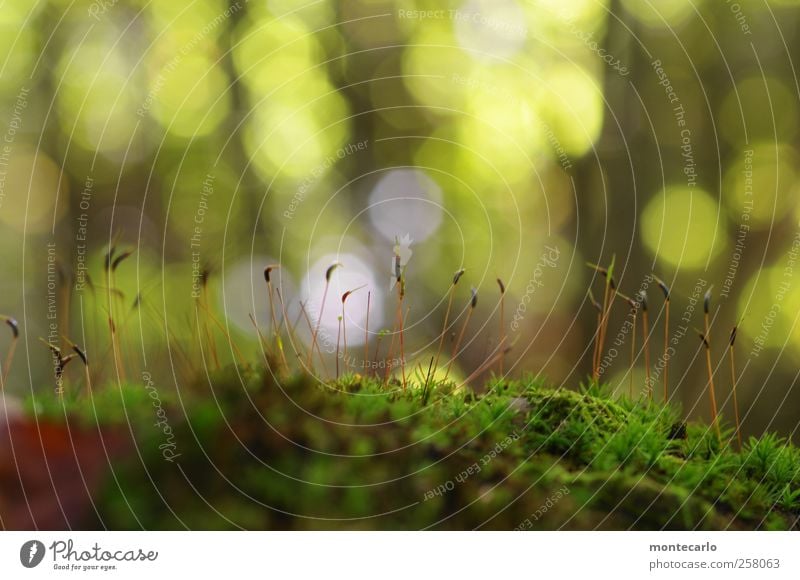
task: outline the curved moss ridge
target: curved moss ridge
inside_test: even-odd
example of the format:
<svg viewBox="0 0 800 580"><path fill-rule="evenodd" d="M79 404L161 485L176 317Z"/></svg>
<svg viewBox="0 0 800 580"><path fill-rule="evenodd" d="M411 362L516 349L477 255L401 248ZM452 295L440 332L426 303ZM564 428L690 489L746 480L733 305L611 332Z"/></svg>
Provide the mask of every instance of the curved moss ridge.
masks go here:
<svg viewBox="0 0 800 580"><path fill-rule="evenodd" d="M352 375L326 387L302 376L280 383L252 373L243 382L229 369L209 381L216 388L197 386L189 393L159 395L160 413L151 393L139 385L109 390L88 401L29 400L28 410L38 416L89 428L100 418L102 423L115 424L131 438L128 454L113 461L105 487L95 495L99 519L85 525L115 528L288 529L786 529L797 528L800 511L800 451L775 435L749 439L742 454L718 444L712 429L703 424L680 424L675 408L613 398L596 384L580 391L551 390L535 379L509 382L490 380L485 396L457 390L449 385L403 391ZM166 416L172 443L172 461L164 453L166 434L159 416Z"/></svg>

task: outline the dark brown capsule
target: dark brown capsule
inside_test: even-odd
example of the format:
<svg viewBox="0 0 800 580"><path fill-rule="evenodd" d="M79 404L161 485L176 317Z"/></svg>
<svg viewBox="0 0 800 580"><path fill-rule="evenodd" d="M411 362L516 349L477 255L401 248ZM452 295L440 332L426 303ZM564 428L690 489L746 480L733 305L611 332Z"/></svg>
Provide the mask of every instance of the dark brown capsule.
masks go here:
<svg viewBox="0 0 800 580"><path fill-rule="evenodd" d="M326 282L330 282L331 277L336 268L340 267L342 265L338 262L335 262L327 268L325 276L326 280Z"/></svg>
<svg viewBox="0 0 800 580"><path fill-rule="evenodd" d="M14 338L17 339L19 336L19 330L17 321L13 318L9 317L5 319L5 323L10 327Z"/></svg>
<svg viewBox="0 0 800 580"><path fill-rule="evenodd" d="M111 272L115 271L123 261L132 255L133 251L125 251L114 259L111 265Z"/></svg>
<svg viewBox="0 0 800 580"><path fill-rule="evenodd" d="M85 366L88 366L88 360L86 355L84 351L77 345L73 344L72 347L73 351L79 356Z"/></svg>
<svg viewBox="0 0 800 580"><path fill-rule="evenodd" d="M653 276L662 292L664 296L665 301L670 301L670 289L663 280L654 275Z"/></svg>

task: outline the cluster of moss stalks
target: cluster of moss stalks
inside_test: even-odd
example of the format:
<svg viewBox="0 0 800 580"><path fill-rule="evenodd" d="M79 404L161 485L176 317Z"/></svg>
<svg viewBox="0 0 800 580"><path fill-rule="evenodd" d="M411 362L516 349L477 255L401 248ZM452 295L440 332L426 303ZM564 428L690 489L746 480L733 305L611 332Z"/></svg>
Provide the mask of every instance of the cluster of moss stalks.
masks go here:
<svg viewBox="0 0 800 580"><path fill-rule="evenodd" d="M680 422L677 408L611 396L603 386L593 384L578 391L549 388L539 380L489 380L482 395L447 384L401 386L393 380L388 386L352 374L326 385L304 375L277 382L271 375L230 368L177 396L160 392L157 412L153 397L141 384L95 392L91 398L37 397L28 401L28 412L45 422L69 422L70 431L101 429L127 441L122 452L113 454L103 484L93 492L93 504L81 526L121 529L496 529L797 529L800 515L800 450L772 434L748 440L741 452L735 450L730 429L722 429L722 442L708 425ZM167 434L173 460L164 459Z"/></svg>

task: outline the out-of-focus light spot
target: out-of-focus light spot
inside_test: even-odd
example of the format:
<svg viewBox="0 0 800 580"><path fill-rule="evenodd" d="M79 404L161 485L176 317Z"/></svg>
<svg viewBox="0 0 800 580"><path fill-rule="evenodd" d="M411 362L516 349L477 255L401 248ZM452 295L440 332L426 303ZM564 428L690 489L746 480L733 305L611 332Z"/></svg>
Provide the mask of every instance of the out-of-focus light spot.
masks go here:
<svg viewBox="0 0 800 580"><path fill-rule="evenodd" d="M516 324L521 328L530 328L531 314L551 316L562 309L564 303L570 303L583 289L581 276L574 276L577 265L582 265L583 261L577 249L567 240L559 236L538 235L533 243L527 246L531 248L531 258L520 265L514 280L507 280L508 291L515 297L508 302L517 304L516 314L518 319Z"/></svg>
<svg viewBox="0 0 800 580"><path fill-rule="evenodd" d="M735 224L755 228L768 227L784 218L787 210L794 206L797 198L798 189L796 168L798 164L798 157L796 151L788 145L769 143L762 143L745 150L741 153L726 172L723 190L730 215Z"/></svg>
<svg viewBox="0 0 800 580"><path fill-rule="evenodd" d="M739 327L750 340L752 345L763 348L782 348L789 340L800 352L800 325L795 323L795 318L800 310L800 287L790 284L792 274L785 269L785 264L780 258L776 265L761 269L752 275L741 292L738 304L738 313L741 321Z"/></svg>
<svg viewBox="0 0 800 580"><path fill-rule="evenodd" d="M15 23L21 25L26 18L30 22L42 9L46 3L44 2L32 2L29 0L5 0L0 11L0 22L6 22Z"/></svg>
<svg viewBox="0 0 800 580"><path fill-rule="evenodd" d="M5 94L19 89L18 84L30 75L35 57L37 57L37 48L38 38L32 26L22 27L22 22L16 22L7 17L0 19L0 65L2 69L2 75L0 75L0 92Z"/></svg>
<svg viewBox="0 0 800 580"><path fill-rule="evenodd" d="M232 50L234 63L241 78L247 86L263 95L281 85L289 78L308 68L317 62L322 53L319 43L303 22L293 15L276 19L270 16L266 17L243 21L237 30Z"/></svg>
<svg viewBox="0 0 800 580"><path fill-rule="evenodd" d="M371 193L369 199L369 215L374 229L387 240L392 242L397 238L409 235L417 244L426 239L438 229L442 220L442 194L438 184L422 171L414 169L399 169L391 171L380 179Z"/></svg>
<svg viewBox="0 0 800 580"><path fill-rule="evenodd" d="M332 22L335 14L335 8L332 3L322 2L308 2L308 0L267 0L266 3L257 3L252 6L248 6L248 15L255 14L259 16L270 14L280 18L289 16L299 18L312 29L317 29Z"/></svg>
<svg viewBox="0 0 800 580"><path fill-rule="evenodd" d="M174 69L162 71L151 80L150 93L153 97L151 113L170 133L183 137L202 136L213 132L225 118L229 111L228 79L219 65L199 56L187 56Z"/></svg>
<svg viewBox="0 0 800 580"><path fill-rule="evenodd" d="M622 0L622 4L626 11L642 23L653 28L678 26L686 21L691 17L696 15L696 10L698 11L705 0L670 0L666 1L644 0Z"/></svg>
<svg viewBox="0 0 800 580"><path fill-rule="evenodd" d="M499 59L507 59L518 53L524 45L528 35L524 12L516 0L469 0L450 14L454 21L455 35L459 43L470 57L482 61L495 62Z"/></svg>
<svg viewBox="0 0 800 580"><path fill-rule="evenodd" d="M336 342L339 329L339 319L342 315L342 294L360 287L361 288L349 296L346 302L345 313L347 321L347 339L348 345L364 344L364 332L366 320L368 293L370 293L370 334L376 334L383 325L384 290L386 282L383 277L377 278L372 268L353 254L330 254L323 257L312 265L302 283L301 291L308 315L315 327L323 304L323 297L326 283L325 278L326 271L335 261L343 265L334 270L331 277L329 290L324 305L318 338L318 346L323 353L334 354L336 350ZM306 342L311 343L311 337L304 335Z"/></svg>
<svg viewBox="0 0 800 580"><path fill-rule="evenodd" d="M724 230L719 225L718 204L710 195L701 189L684 187L671 187L650 199L642 213L640 234L647 248L660 260L672 266L688 268L699 268L704 266L710 258L716 257L725 246Z"/></svg>
<svg viewBox="0 0 800 580"><path fill-rule="evenodd" d="M277 101L263 102L257 106L245 133L244 146L262 174L271 178L277 172L287 178L303 179L323 173L339 160L339 150L346 141L349 130L347 122L336 123L335 119L344 117L344 104L338 95L332 94L329 104L341 106L337 115L335 106L331 107L327 121L331 126L322 125L315 115L313 107L302 110L297 110L297 103Z"/></svg>
<svg viewBox="0 0 800 580"><path fill-rule="evenodd" d="M643 364L637 364L633 369L631 381L630 357L628 353L629 349L623 349L615 351L622 356L616 357L608 368L601 367L603 377L602 380L610 386L615 397L630 396L635 400L641 396L646 396L649 394L645 391L647 383L647 374Z"/></svg>
<svg viewBox="0 0 800 580"><path fill-rule="evenodd" d="M796 94L778 79L755 76L741 81L726 96L720 108L720 120L717 125L727 142L743 149L748 143L759 141L776 141L791 142L798 132L797 126L799 120Z"/></svg>
<svg viewBox="0 0 800 580"><path fill-rule="evenodd" d="M608 4L609 0L535 0L534 4L540 9L557 14L562 19L568 19L577 21L590 20L595 21L602 18L607 14L605 9Z"/></svg>
<svg viewBox="0 0 800 580"><path fill-rule="evenodd" d="M142 207L119 202L113 205L104 206L91 217L92 224L100 231L113 229L118 245L128 244L127 245L147 248L161 244L163 238L160 229L146 212L143 216Z"/></svg>
<svg viewBox="0 0 800 580"><path fill-rule="evenodd" d="M135 147L127 147L134 132L138 119L136 115L139 93L131 79L132 72L119 47L110 52L110 44L116 37L104 33L101 38L77 45L74 51L64 53L59 64L61 88L58 94L58 102L64 131L77 143L87 149L109 153L129 148L128 162L142 149Z"/></svg>
<svg viewBox="0 0 800 580"><path fill-rule="evenodd" d="M28 232L44 232L53 226L54 209L57 209L55 219L59 219L69 202L69 193L68 182L61 174L59 168L45 153L20 150L15 150L5 171L4 179L0 185L0 219L7 226L21 233L26 226ZM58 208L54 207L58 196Z"/></svg>
<svg viewBox="0 0 800 580"><path fill-rule="evenodd" d="M246 217L241 213L242 203L236 203L230 207L236 191L238 176L226 163L216 163L212 152L190 149L185 159L178 165L165 172L163 182L163 193L158 200L162 203L164 215L168 214L170 234L183 235L187 239L192 236L197 225L195 219L202 220L203 238L212 234L221 235L230 223L242 224ZM237 201L241 202L241 197L237 197Z"/></svg>
<svg viewBox="0 0 800 580"><path fill-rule="evenodd" d="M546 144L543 132L543 123L534 104L525 94L526 83L518 81L516 85L507 82L502 84L490 81L476 80L474 90L468 90L468 107L473 116L464 116L459 124L460 142L472 151L485 158L497 178L498 173L507 181L515 182L531 172L531 164L536 155L546 150ZM497 87L494 91L484 88L491 86ZM484 163L480 167L489 168Z"/></svg>
<svg viewBox="0 0 800 580"><path fill-rule="evenodd" d="M212 43L215 38L225 30L227 21L237 12L243 8L237 1L229 6L226 0L204 0L187 4L170 0L155 0L147 3L151 18L151 25L154 31L158 34L166 32L180 39L180 43L194 48L203 43Z"/></svg>
<svg viewBox="0 0 800 580"><path fill-rule="evenodd" d="M396 8L401 7L408 7L407 3L396 3L392 0L357 0L359 1L337 2L337 22L341 24L336 28L339 28L352 47L361 48L384 47L402 43L401 26L403 19L396 17Z"/></svg>
<svg viewBox="0 0 800 580"><path fill-rule="evenodd" d="M583 154L591 148L600 135L604 117L602 86L589 72L572 65L560 65L552 69L545 80L545 90L541 98L540 107L549 127L543 128L553 149L563 148L567 153L578 156Z"/></svg>
<svg viewBox="0 0 800 580"><path fill-rule="evenodd" d="M452 46L454 42L450 31L431 21L418 30L403 52L402 65L406 86L417 102L430 106L450 108L460 110L466 98L465 91L457 86L465 79L470 79L479 66L474 60L465 58L462 50ZM441 109L433 109L433 113L441 115L450 113Z"/></svg>

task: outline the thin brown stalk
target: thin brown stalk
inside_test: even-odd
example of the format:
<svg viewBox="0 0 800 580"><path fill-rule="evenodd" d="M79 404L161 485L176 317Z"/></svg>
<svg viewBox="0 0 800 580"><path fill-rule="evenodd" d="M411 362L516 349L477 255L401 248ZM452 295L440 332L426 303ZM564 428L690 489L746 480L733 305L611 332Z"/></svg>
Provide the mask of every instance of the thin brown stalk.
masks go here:
<svg viewBox="0 0 800 580"><path fill-rule="evenodd" d="M316 349L317 339L323 315L326 300L330 284L331 277L336 268L341 265L337 262L328 267L325 274L325 283L322 300L316 325L313 330L311 349L308 358L308 365L310 369L312 367L314 350ZM321 351L319 356L322 356Z"/></svg>
<svg viewBox="0 0 800 580"><path fill-rule="evenodd" d="M209 325L210 305L208 297L208 282L210 275L209 269L205 269L201 274L202 292L202 300L201 304L204 312L203 321L209 349L215 366L216 370L220 370L221 366L219 360L216 341Z"/></svg>
<svg viewBox="0 0 800 580"><path fill-rule="evenodd" d="M56 261L56 265L59 288L59 311L60 318L59 327L65 332L69 333L70 325L70 309L72 282L60 261Z"/></svg>
<svg viewBox="0 0 800 580"><path fill-rule="evenodd" d="M440 357L448 327L449 319L453 302L455 289L465 270L461 269L454 274L449 291L448 304L445 314L444 323L440 335L440 339L433 368L434 374L438 368Z"/></svg>
<svg viewBox="0 0 800 580"><path fill-rule="evenodd" d="M249 317L259 339L259 343L266 362L269 358L266 344L265 339L259 327L253 314L249 312Z"/></svg>
<svg viewBox="0 0 800 580"><path fill-rule="evenodd" d="M647 298L646 294L643 290L640 294L640 300L642 311L643 337L643 346L645 359L646 379L646 391L651 401L653 400L653 389L651 377L649 342L650 337L649 324L649 316Z"/></svg>
<svg viewBox="0 0 800 580"><path fill-rule="evenodd" d="M428 379L431 375L434 362L434 358L432 355L429 365L428 371L426 377L426 381L423 387L422 405L426 407L429 397L430 391L430 387Z"/></svg>
<svg viewBox="0 0 800 580"><path fill-rule="evenodd" d="M227 340L234 352L240 364L243 368L249 368L250 366L249 362L244 356L241 351L231 337L228 331L225 327L213 314L207 306L204 306L206 314Z"/></svg>
<svg viewBox="0 0 800 580"><path fill-rule="evenodd" d="M268 295L271 318L271 325L270 330L273 335L278 331L277 320L274 305L274 294L271 279L271 274L273 270L280 268L280 266L276 264L265 267L264 276L268 291Z"/></svg>
<svg viewBox="0 0 800 580"><path fill-rule="evenodd" d="M633 399L634 370L635 366L636 350L635 348L636 342L637 308L633 307L631 312L633 319L632 331L631 346L630 373L629 398Z"/></svg>
<svg viewBox="0 0 800 580"><path fill-rule="evenodd" d="M593 373L593 377L596 383L599 381L604 339L604 332L606 316L608 308L609 292L609 287L606 283L602 304L601 318L598 335L598 345L597 356Z"/></svg>
<svg viewBox="0 0 800 580"><path fill-rule="evenodd" d="M112 350L115 367L117 371L120 382L125 382L125 373L121 357L119 341L115 320L115 304L113 299L113 295L116 290L115 279L113 264L120 265L115 257L116 247L112 246L106 255L105 260L105 268L107 276L107 282L108 322L112 345Z"/></svg>
<svg viewBox="0 0 800 580"><path fill-rule="evenodd" d="M303 302L300 302L301 311L309 329L309 331L313 333L313 328L312 323L307 311ZM319 353L319 358L322 364L325 375L329 377L329 374L324 358L321 351ZM311 366L308 366L307 368L309 372L313 373L314 372ZM310 352L313 354L313 351Z"/></svg>
<svg viewBox="0 0 800 580"><path fill-rule="evenodd" d="M401 279L400 282L398 292L398 300L397 304L398 308L397 312L399 319L399 336L400 356L401 376L402 374L403 390L405 391L407 387L407 380L405 366L405 353L404 330L404 325L403 304L405 292L404 289L405 281Z"/></svg>
<svg viewBox="0 0 800 580"><path fill-rule="evenodd" d="M466 317L454 346L444 379L446 381L449 375L453 362L460 351L460 347L472 316L477 305L477 290L472 287L471 292L472 297Z"/></svg>
<svg viewBox="0 0 800 580"><path fill-rule="evenodd" d="M382 331L378 333L376 340L376 345L374 354L372 360L376 360L376 366L373 375L377 377L378 376L377 361L380 361L379 356L381 341L384 336L384 332Z"/></svg>
<svg viewBox="0 0 800 580"><path fill-rule="evenodd" d="M116 305L110 301L110 311L115 320L114 325L114 338L117 342L116 347L118 355L119 372L121 382L125 382L126 378L125 368L122 353L122 345L127 344L125 337L125 324L121 326L117 324L118 318L116 315ZM133 250L127 250L118 254L109 255L109 266L110 282L112 289L117 290L116 281L116 272L120 265L133 254Z"/></svg>
<svg viewBox="0 0 800 580"><path fill-rule="evenodd" d="M741 453L742 447L742 440L740 418L739 408L737 394L737 386L738 382L737 377L735 361L735 342L737 334L737 326L734 326L731 332L729 343L729 352L733 398L736 428L736 433L738 445L738 449Z"/></svg>
<svg viewBox="0 0 800 580"><path fill-rule="evenodd" d="M706 352L706 358L710 396L712 423L716 432L718 440L721 440L721 436L720 427L718 421L718 411L716 399L715 388L713 378L713 367L711 359L710 344L710 314L711 288L706 293L704 299L704 333L702 336L705 346Z"/></svg>
<svg viewBox="0 0 800 580"><path fill-rule="evenodd" d="M367 301L366 320L365 325L364 358L364 369L369 369L369 322L371 299L371 290L368 293Z"/></svg>
<svg viewBox="0 0 800 580"><path fill-rule="evenodd" d="M665 314L664 335L663 354L664 376L663 387L664 403L667 403L669 397L668 388L669 354L669 334L671 293L669 287L659 277L653 276L664 296Z"/></svg>
<svg viewBox="0 0 800 580"><path fill-rule="evenodd" d="M616 284L613 277L613 272L615 261L615 257L613 257L609 268L605 268L592 264L587 264L605 277L605 281L601 324L600 326L598 352L593 377L595 381L599 381L600 369L609 320L612 307L615 300L616 288Z"/></svg>
<svg viewBox="0 0 800 580"><path fill-rule="evenodd" d="M506 338L505 331L505 297L506 289L503 281L499 278L496 279L500 290L500 308L499 331L498 340L501 345L505 342ZM504 375L504 351L501 347L500 357L498 363L500 376Z"/></svg>
<svg viewBox="0 0 800 580"><path fill-rule="evenodd" d="M339 376L339 364L340 344L342 323L342 319L343 318L339 317L338 322L337 340L336 355L336 379L338 382Z"/></svg>
<svg viewBox="0 0 800 580"><path fill-rule="evenodd" d="M597 311L596 331L593 338L594 346L593 344L592 363L592 376L595 377L595 372L598 366L599 341L601 324L602 322L602 306L596 300L591 289L589 289L589 298L592 305Z"/></svg>
<svg viewBox="0 0 800 580"><path fill-rule="evenodd" d="M395 246L394 262L395 264L395 278L398 289L397 298L397 315L399 328L400 360L401 371L403 390L405 392L407 385L405 362L404 324L403 307L403 302L405 294L405 282L404 269L402 266L401 256L398 252L398 246Z"/></svg>
<svg viewBox="0 0 800 580"><path fill-rule="evenodd" d="M623 300L629 305L632 318L632 324L631 329L632 333L629 374L629 397L633 399L633 383L636 354L635 346L636 344L636 336L637 316L640 303L620 292L617 292L617 296Z"/></svg>
<svg viewBox="0 0 800 580"><path fill-rule="evenodd" d="M300 345L296 338L296 327L304 313L301 302L301 311L299 312L294 324L290 324L286 308L280 288L276 288L275 293L278 297L281 309L282 317L278 332L280 334L282 326L286 326L289 339L295 351L295 355L300 359L300 353L298 352Z"/></svg>
<svg viewBox="0 0 800 580"><path fill-rule="evenodd" d="M665 317L664 340L664 351L663 355L664 359L663 363L664 365L664 402L666 403L669 399L668 382L669 360L669 334L670 312L670 300L668 299L665 304Z"/></svg>
<svg viewBox="0 0 800 580"><path fill-rule="evenodd" d="M599 379L600 370L599 366L607 337L609 324L611 316L611 312L615 299L617 291L616 285L613 278L610 274L607 273L609 293L609 297L606 309L603 318L602 330L600 348L598 355L599 356L598 363L598 377Z"/></svg>
<svg viewBox="0 0 800 580"><path fill-rule="evenodd" d="M347 372L349 367L347 359L347 346L346 323L346 317L345 308L347 299L355 292L365 286L365 284L355 289L344 292L341 299L342 307L342 312L340 321L340 325L343 332L344 344L343 356L345 363L345 372ZM337 379L338 377L338 346L337 344Z"/></svg>
<svg viewBox="0 0 800 580"><path fill-rule="evenodd" d="M271 272L281 267L276 264L265 267L264 272L264 277L267 285L271 320L270 332L276 344L283 366L288 370L288 363L285 356L283 345L280 335L280 329L277 324L277 318L274 305L274 293L271 278Z"/></svg>
<svg viewBox="0 0 800 580"><path fill-rule="evenodd" d="M385 365L384 376L384 387L388 384L391 371L393 367L393 360L395 344L396 339L398 331L398 322L396 318L392 333L391 340L389 346L387 354L387 364Z"/></svg>
<svg viewBox="0 0 800 580"><path fill-rule="evenodd" d="M347 343L346 326L345 309L343 303L342 314L343 340L343 357L345 368L345 373L349 372L349 366L347 358L348 354L347 353Z"/></svg>

